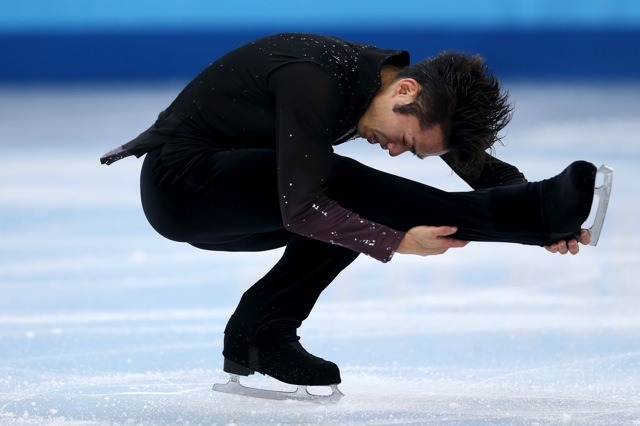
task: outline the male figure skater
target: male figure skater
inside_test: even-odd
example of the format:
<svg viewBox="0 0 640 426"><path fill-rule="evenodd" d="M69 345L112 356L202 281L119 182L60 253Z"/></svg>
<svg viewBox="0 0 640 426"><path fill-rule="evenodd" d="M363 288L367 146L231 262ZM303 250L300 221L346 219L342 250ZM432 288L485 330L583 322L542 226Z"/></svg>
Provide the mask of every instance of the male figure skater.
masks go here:
<svg viewBox="0 0 640 426"><path fill-rule="evenodd" d="M164 237L212 251L261 251L287 246L282 257L272 270L245 292L224 333L224 371L245 376L257 371L288 383L300 385L328 385L341 383L337 365L308 353L301 345L296 332L321 293L361 252L385 263L395 254L435 255L474 241L494 241L546 246L549 251L577 254L579 243L589 244L589 233L580 229L592 205L596 168L588 162L575 162L553 179L529 184L518 169L486 153L510 119L512 109L496 78L488 71L481 57L447 52L410 66L407 51L389 50L312 34L278 34L251 42L217 59L189 83L149 129L132 141L104 155L101 162L108 164L129 155L146 156L141 173L141 194L144 211L151 225ZM474 191L452 194L376 170L333 153L333 146L359 137L395 156L407 151L418 157L440 156Z"/></svg>

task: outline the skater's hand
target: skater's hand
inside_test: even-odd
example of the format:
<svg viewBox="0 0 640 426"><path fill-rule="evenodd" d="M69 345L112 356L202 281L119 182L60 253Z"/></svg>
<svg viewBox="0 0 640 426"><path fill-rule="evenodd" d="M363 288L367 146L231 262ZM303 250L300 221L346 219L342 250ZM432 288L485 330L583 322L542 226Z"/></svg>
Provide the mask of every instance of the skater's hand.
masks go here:
<svg viewBox="0 0 640 426"><path fill-rule="evenodd" d="M575 238L568 241L561 240L556 243L544 247L550 252L555 253L565 254L569 253L573 255L577 254L579 251L579 243ZM584 245L588 245L590 241L590 235L588 230L582 229L580 237L580 243Z"/></svg>
<svg viewBox="0 0 640 426"><path fill-rule="evenodd" d="M457 227L443 226L438 227L432 226L417 226L409 230L401 242L396 252L403 254L413 254L423 256L443 254L450 248L463 247L469 242L447 237L457 231Z"/></svg>

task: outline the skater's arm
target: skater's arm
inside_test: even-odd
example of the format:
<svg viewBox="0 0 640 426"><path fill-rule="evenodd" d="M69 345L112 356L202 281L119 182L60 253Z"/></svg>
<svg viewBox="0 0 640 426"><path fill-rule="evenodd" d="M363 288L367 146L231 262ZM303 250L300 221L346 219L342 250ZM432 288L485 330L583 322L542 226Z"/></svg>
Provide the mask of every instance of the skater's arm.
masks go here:
<svg viewBox="0 0 640 426"><path fill-rule="evenodd" d="M340 246L369 255L383 262L390 260L405 234L378 223L373 222L341 206L326 195L333 161L333 130L336 126L345 94L337 88L337 80L318 65L311 63L293 63L278 69L269 77L269 88L275 97L276 117L277 171L280 210L285 228L291 232Z"/></svg>
<svg viewBox="0 0 640 426"><path fill-rule="evenodd" d="M475 177L466 176L458 171L452 159L450 154L445 154L440 157L452 168L452 170L475 190L478 189L523 183L527 182L525 176L514 166L498 159L485 152L485 161L482 169L479 175Z"/></svg>

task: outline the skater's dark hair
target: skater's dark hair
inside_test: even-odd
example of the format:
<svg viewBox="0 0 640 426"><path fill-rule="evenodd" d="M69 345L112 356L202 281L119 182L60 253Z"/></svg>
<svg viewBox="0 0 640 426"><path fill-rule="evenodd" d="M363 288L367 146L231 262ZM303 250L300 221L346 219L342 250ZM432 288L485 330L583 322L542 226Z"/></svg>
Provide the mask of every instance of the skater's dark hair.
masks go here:
<svg viewBox="0 0 640 426"><path fill-rule="evenodd" d="M478 55L471 56L463 53L453 52L443 52L434 57L398 70L396 79L413 78L421 85L421 89L413 102L405 105L395 105L394 111L402 114L415 115L425 129L437 124L441 125L446 146L449 151L447 155L452 162L457 172L472 177L480 173L485 157L485 151L504 137L499 134L511 119L513 108L508 101L508 91L502 91L498 80L488 69L483 58Z"/></svg>

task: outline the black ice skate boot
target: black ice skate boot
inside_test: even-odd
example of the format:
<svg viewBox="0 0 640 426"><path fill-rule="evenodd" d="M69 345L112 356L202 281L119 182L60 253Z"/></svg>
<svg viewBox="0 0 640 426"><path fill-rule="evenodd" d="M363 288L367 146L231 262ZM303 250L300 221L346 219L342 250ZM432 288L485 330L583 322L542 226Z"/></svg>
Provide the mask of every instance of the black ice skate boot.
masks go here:
<svg viewBox="0 0 640 426"><path fill-rule="evenodd" d="M543 246L552 244L561 240L579 239L581 227L589 216L594 196L594 189L597 170L593 164L583 161L576 161L568 166L563 172L552 178L538 182L534 182L497 188L490 191L494 229L489 232L490 236L484 240L490 240ZM471 240L475 239L475 235L471 235Z"/></svg>
<svg viewBox="0 0 640 426"><path fill-rule="evenodd" d="M341 381L339 369L335 364L310 354L301 345L298 340L267 343L249 347L249 362L239 363L225 356L224 365L224 371L230 374L229 383L214 383L213 390L225 393L276 400L292 400L309 401L321 403L336 403L344 396L337 386ZM265 374L282 382L298 386L295 391L285 391L256 388L243 385L239 382L240 376L247 376L257 371ZM307 386L329 386L331 393L315 394L308 391Z"/></svg>
<svg viewBox="0 0 640 426"><path fill-rule="evenodd" d="M228 373L241 376L247 376L255 373L255 369L251 369L249 362L249 340L244 338L244 336L232 334L228 332L225 332L224 339L223 353L224 359L224 365L223 370Z"/></svg>
<svg viewBox="0 0 640 426"><path fill-rule="evenodd" d="M251 375L257 371L283 382L296 385L313 386L335 385L341 382L339 369L336 364L310 354L303 348L295 331L287 327L277 327L269 333L255 336L255 324L246 325L233 314L225 330L223 354L224 358L224 371L228 373L243 376Z"/></svg>
<svg viewBox="0 0 640 426"><path fill-rule="evenodd" d="M251 346L249 350L249 364L250 368L274 378L282 382L296 385L311 386L327 386L341 383L340 371L336 364L311 354L304 349L298 340L263 344L259 346Z"/></svg>
<svg viewBox="0 0 640 426"><path fill-rule="evenodd" d="M340 373L337 365L311 354L304 349L298 340L288 341L269 342L258 345L243 345L225 334L224 363L224 371L228 373L243 376L247 376L257 372L267 375L287 384L307 386L327 386L341 383Z"/></svg>
<svg viewBox="0 0 640 426"><path fill-rule="evenodd" d="M579 238L582 226L589 216L594 196L594 191L597 169L593 164L585 161L576 161L570 165L561 173L553 178L543 181L542 195L544 211L550 232L549 243L553 243L562 239Z"/></svg>
<svg viewBox="0 0 640 426"><path fill-rule="evenodd" d="M254 313L248 314L252 311L247 309L247 312L243 311L239 314L235 313L231 316L224 330L224 338L223 353L224 359L249 369L249 347L255 334L258 322ZM253 374L254 371L246 372L229 372L233 374L245 375Z"/></svg>

